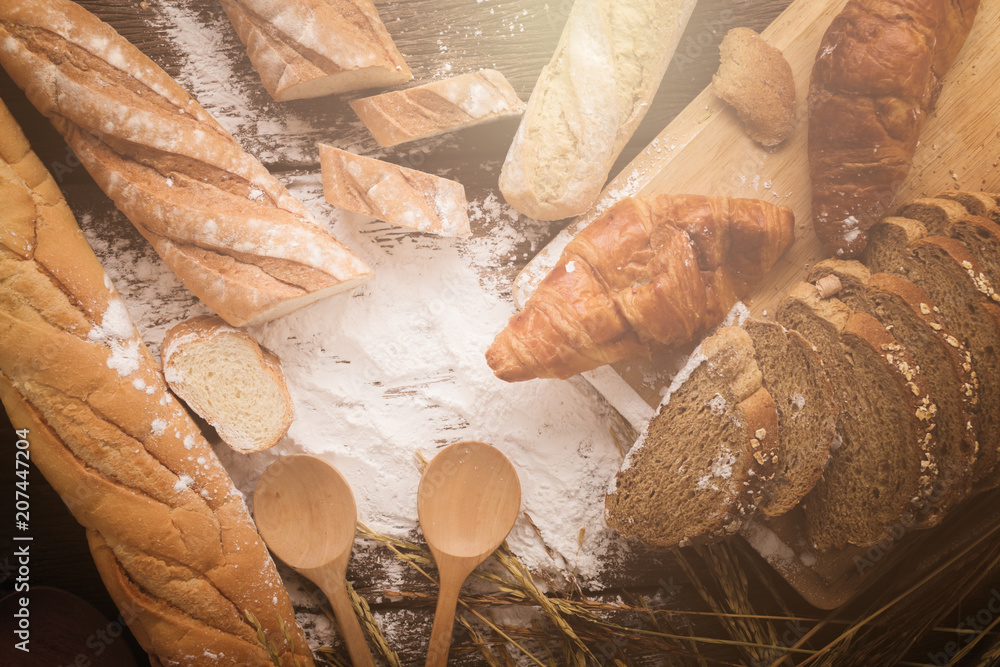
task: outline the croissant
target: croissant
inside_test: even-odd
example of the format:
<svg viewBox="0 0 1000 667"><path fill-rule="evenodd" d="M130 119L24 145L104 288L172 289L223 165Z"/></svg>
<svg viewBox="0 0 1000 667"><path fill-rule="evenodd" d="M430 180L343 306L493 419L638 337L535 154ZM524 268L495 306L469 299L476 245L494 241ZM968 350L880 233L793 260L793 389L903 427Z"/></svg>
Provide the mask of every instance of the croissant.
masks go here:
<svg viewBox="0 0 1000 667"><path fill-rule="evenodd" d="M559 260L525 304L524 311L512 317L485 354L489 366L500 379L511 382L540 378L565 378L610 363L650 355L655 347L680 345L722 322L733 305L766 274L794 239L794 217L790 209L755 200L693 195L661 195L647 198L631 198L620 201L580 232L566 247Z"/></svg>
<svg viewBox="0 0 1000 667"><path fill-rule="evenodd" d="M814 227L829 254L840 258L857 257L866 245L869 228L885 214L910 169L925 118L933 110L942 78L958 55L973 23L981 0L852 0L830 25L821 42L812 73L809 97L809 128L808 147L811 175Z"/></svg>

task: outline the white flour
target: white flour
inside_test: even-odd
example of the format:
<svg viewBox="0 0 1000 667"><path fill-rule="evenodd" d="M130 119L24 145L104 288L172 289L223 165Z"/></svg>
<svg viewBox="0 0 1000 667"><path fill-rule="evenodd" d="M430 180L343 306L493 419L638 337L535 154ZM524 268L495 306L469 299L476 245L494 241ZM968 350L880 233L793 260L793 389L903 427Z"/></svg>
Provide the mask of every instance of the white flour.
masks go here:
<svg viewBox="0 0 1000 667"><path fill-rule="evenodd" d="M551 557L523 515L509 538L512 547L531 569L575 572L594 586L604 557L619 539L603 522L603 493L622 460L608 429L612 422L607 408L586 381L540 380L510 385L493 377L483 353L514 311L506 293L510 280L502 271L518 241L531 231L513 227L516 215L493 196L470 204L470 219L489 230L465 241L406 233L382 223L339 211L323 202L319 173L286 178L286 186L377 272L374 280L354 293L335 296L250 331L280 358L295 402L296 416L287 436L272 450L248 456L217 448L237 487L249 497L261 472L280 455L305 451L326 457L346 475L356 495L360 519L377 531L404 538L416 528L417 451L431 459L439 448L467 438L497 445L511 460L520 475L524 512L528 513L556 558ZM189 294L148 248L106 242L106 233L84 214L80 219L148 345L156 353L167 327L206 310L191 303Z"/></svg>

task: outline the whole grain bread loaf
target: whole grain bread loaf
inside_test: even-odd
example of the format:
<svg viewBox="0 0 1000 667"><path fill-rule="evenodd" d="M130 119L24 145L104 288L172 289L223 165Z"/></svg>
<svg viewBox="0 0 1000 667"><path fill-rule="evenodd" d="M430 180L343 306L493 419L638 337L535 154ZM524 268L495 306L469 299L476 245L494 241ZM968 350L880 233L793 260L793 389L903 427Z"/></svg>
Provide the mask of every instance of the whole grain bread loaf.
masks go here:
<svg viewBox="0 0 1000 667"><path fill-rule="evenodd" d="M780 446L780 457L777 470L765 493L761 511L770 516L778 516L791 510L818 482L826 466L834 438L839 407L821 359L810 343L796 331L789 331L776 322L751 317L741 325L753 341L755 358L762 374L763 385L775 402L778 415L778 438Z"/></svg>
<svg viewBox="0 0 1000 667"><path fill-rule="evenodd" d="M736 532L762 501L765 488L779 462L777 408L762 383L751 337L739 327L724 327L704 340L691 357L687 367L678 374L643 437L630 451L619 473L613 479L606 500L607 521L620 532L652 546L671 547L710 542Z"/></svg>
<svg viewBox="0 0 1000 667"><path fill-rule="evenodd" d="M808 280L815 283L829 276L836 276L841 286L835 296L849 307L877 318L911 354L921 370L936 401L937 445L934 460L938 473L931 498L917 521L919 528L936 524L948 509L965 498L971 490L972 473L977 454L978 404L978 381L971 367L971 355L965 345L943 323L936 305L925 292L904 278L884 273L872 275L859 261L825 260L814 266Z"/></svg>
<svg viewBox="0 0 1000 667"><path fill-rule="evenodd" d="M910 355L876 319L854 311L835 298L822 298L816 286L803 282L792 288L780 304L776 317L781 324L802 334L817 349L840 401L838 436L823 476L803 502L809 537L820 550L850 544L864 546L874 544L898 524L909 525L933 488L934 415L936 408L921 371Z"/></svg>

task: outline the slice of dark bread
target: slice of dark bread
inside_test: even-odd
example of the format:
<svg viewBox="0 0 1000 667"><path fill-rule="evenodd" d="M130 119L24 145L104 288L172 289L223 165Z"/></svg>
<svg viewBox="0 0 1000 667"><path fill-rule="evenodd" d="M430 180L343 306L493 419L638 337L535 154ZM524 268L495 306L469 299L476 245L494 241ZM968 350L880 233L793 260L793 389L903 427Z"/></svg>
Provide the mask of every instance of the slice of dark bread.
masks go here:
<svg viewBox="0 0 1000 667"><path fill-rule="evenodd" d="M687 366L676 375L661 406L638 443L630 451L620 471L612 481L605 501L607 522L625 535L635 538L650 546L671 547L710 542L736 532L761 502L764 489L778 463L777 408L763 385L750 336L739 327L723 327L699 345Z"/></svg>
<svg viewBox="0 0 1000 667"><path fill-rule="evenodd" d="M891 216L873 227L864 259L870 270L901 275L925 291L935 303L945 325L967 346L972 358L972 368L979 382L979 450L973 475L977 488L993 488L999 481L996 472L1000 442L1000 310L993 300L995 293L983 276L978 264L963 245L954 239L937 236L921 238L923 229L920 222Z"/></svg>
<svg viewBox="0 0 1000 667"><path fill-rule="evenodd" d="M878 321L866 314L853 311L838 299L821 297L816 286L806 282L795 285L778 307L777 320L787 328L800 332L818 350L839 401L838 441L833 448L824 475L803 502L807 533L817 548L826 549L852 544L866 547L877 542L897 527L911 524L933 481L928 471L928 451L933 449L934 409L924 379L909 354Z"/></svg>
<svg viewBox="0 0 1000 667"><path fill-rule="evenodd" d="M750 317L741 325L753 340L756 360L762 374L763 385L777 405L780 457L776 473L766 491L760 511L770 516L778 516L792 509L815 485L823 474L835 433L838 405L820 357L809 342L796 331L788 331L776 322Z"/></svg>
<svg viewBox="0 0 1000 667"><path fill-rule="evenodd" d="M964 204L954 199L939 197L919 199L899 208L898 217L913 219L923 224L928 236L945 236L958 240L979 263L985 278L994 286L1000 286L1000 224L980 214L972 214ZM992 198L981 194L964 193L963 200L975 209L988 213L987 207ZM989 294L994 300L1000 302L1000 294Z"/></svg>
<svg viewBox="0 0 1000 667"><path fill-rule="evenodd" d="M964 344L943 324L936 305L925 292L903 277L887 274L872 274L858 261L824 260L813 267L808 281L818 284L829 276L836 276L841 287L835 296L853 310L866 313L878 319L913 356L925 377L938 409L936 417L938 450L932 453L932 462L937 468L937 478L925 509L918 519L918 527L928 527L937 523L948 509L965 498L971 490L973 466L976 458L978 383L971 369L971 356Z"/></svg>
<svg viewBox="0 0 1000 667"><path fill-rule="evenodd" d="M1000 209L995 198L988 194L980 192L947 191L936 195L936 199L948 199L959 203L965 208L969 215L984 217L989 218L995 222L1000 222Z"/></svg>

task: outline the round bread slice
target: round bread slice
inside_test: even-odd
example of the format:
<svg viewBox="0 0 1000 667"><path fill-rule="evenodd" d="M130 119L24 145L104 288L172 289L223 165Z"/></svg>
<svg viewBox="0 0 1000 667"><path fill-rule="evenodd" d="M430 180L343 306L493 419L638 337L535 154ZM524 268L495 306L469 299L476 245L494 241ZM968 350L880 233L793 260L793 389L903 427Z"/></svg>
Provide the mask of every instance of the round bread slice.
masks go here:
<svg viewBox="0 0 1000 667"><path fill-rule="evenodd" d="M170 387L191 409L216 429L220 438L233 449L243 453L260 451L275 446L287 431L293 419L293 404L278 357L262 347L247 332L231 327L217 316L200 316L183 321L168 331L162 345L162 359L165 379Z"/></svg>
<svg viewBox="0 0 1000 667"><path fill-rule="evenodd" d="M820 479L826 466L835 434L838 410L837 402L820 357L807 340L797 332L788 330L775 322L750 317L741 325L753 340L756 361L761 371L763 384L776 404L778 417L778 435L781 456L775 475L764 496L760 511L769 516L780 516L795 507Z"/></svg>
<svg viewBox="0 0 1000 667"><path fill-rule="evenodd" d="M929 295L905 278L883 273L873 275L860 262L831 259L820 262L812 270L808 281L816 283L828 276L836 276L840 287L836 297L854 310L866 313L878 319L911 354L923 372L938 408L936 418L938 451L934 453L939 471L933 494L917 523L917 527L929 527L938 523L948 509L965 498L971 490L972 470L977 454L978 413L978 380L971 368L971 355L963 342L944 325L939 310Z"/></svg>
<svg viewBox="0 0 1000 667"><path fill-rule="evenodd" d="M835 298L821 298L817 286L802 282L792 289L778 307L777 320L786 327L798 331L814 345L824 364L839 401L838 436L823 476L803 502L808 535L818 549L836 548L849 544L869 547L900 525L909 526L933 485L934 406L918 366L884 326L867 314L855 312Z"/></svg>
<svg viewBox="0 0 1000 667"><path fill-rule="evenodd" d="M697 347L686 367L675 377L657 413L611 483L606 500L607 522L626 536L635 537L649 546L672 547L711 542L736 532L761 502L765 484L770 480L778 461L777 408L763 385L750 336L739 327L723 327Z"/></svg>
<svg viewBox="0 0 1000 667"><path fill-rule="evenodd" d="M956 240L938 236L928 237L921 222L891 216L873 227L864 259L870 271L890 273L904 277L925 291L935 303L943 322L968 349L972 359L972 368L979 382L978 414L979 418L978 454L973 473L974 481L979 488L991 488L1000 483L1000 475L996 474L1000 443L1000 308L996 303L998 295L985 278L978 264L963 245Z"/></svg>

